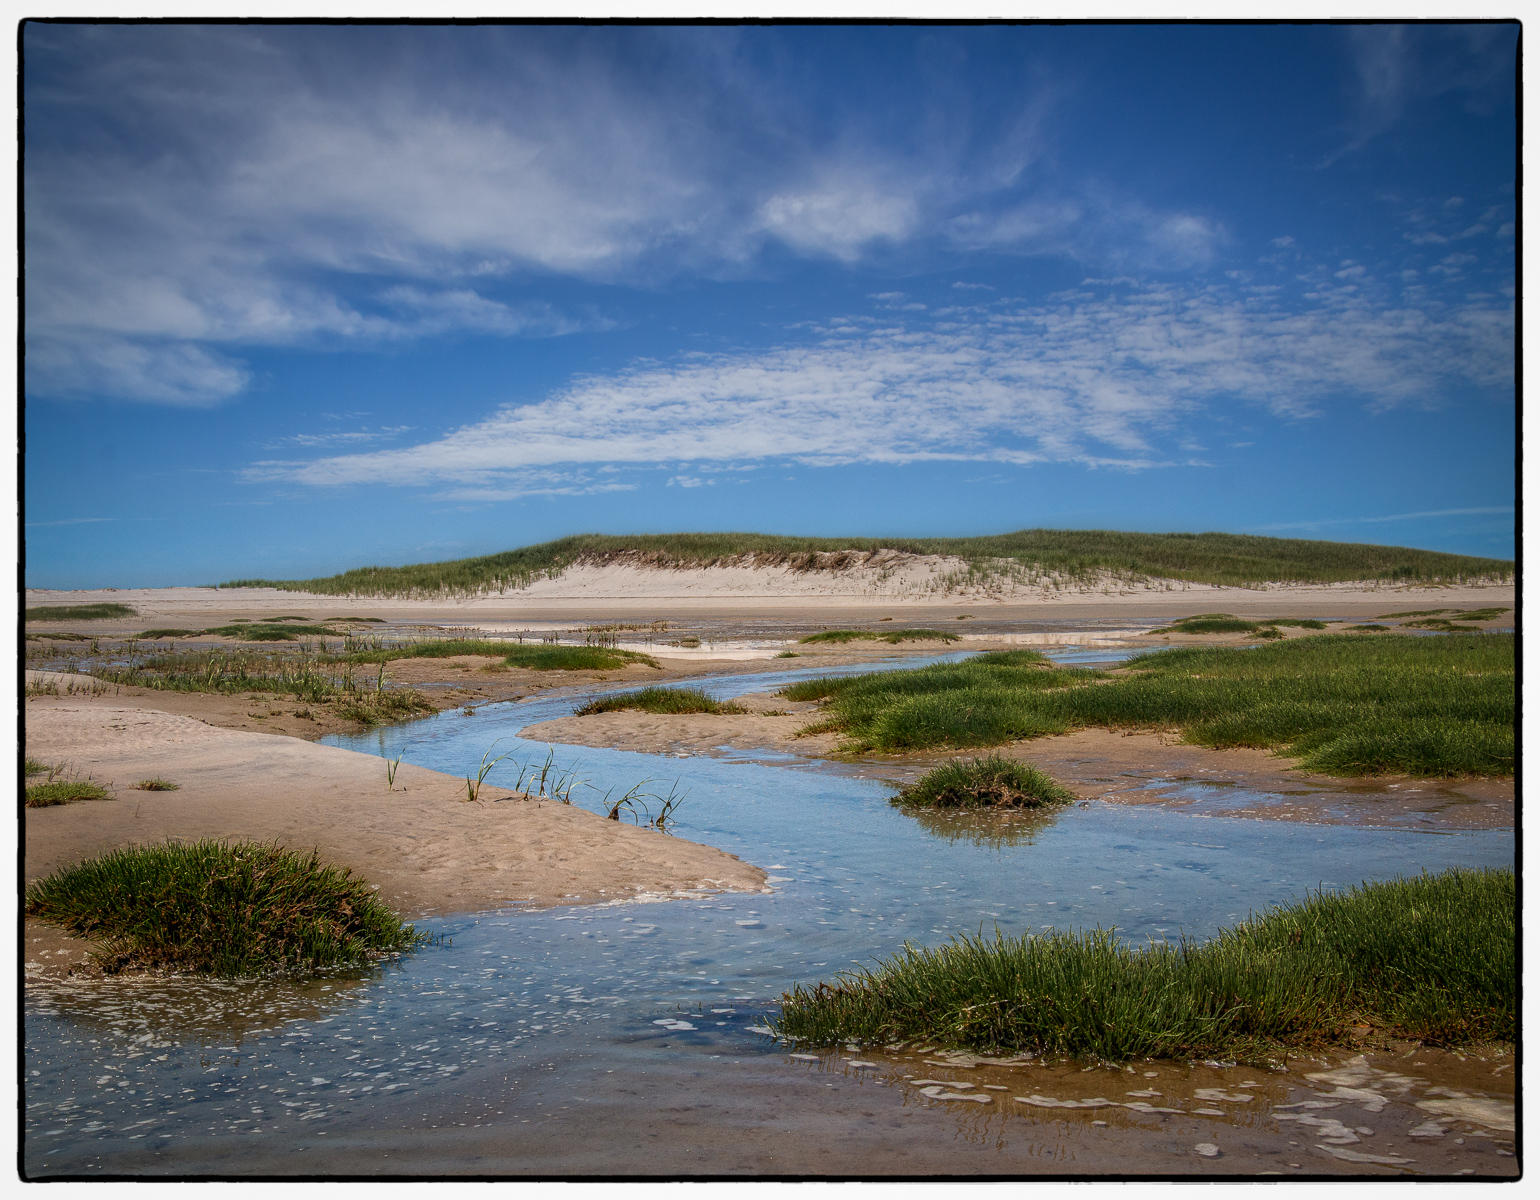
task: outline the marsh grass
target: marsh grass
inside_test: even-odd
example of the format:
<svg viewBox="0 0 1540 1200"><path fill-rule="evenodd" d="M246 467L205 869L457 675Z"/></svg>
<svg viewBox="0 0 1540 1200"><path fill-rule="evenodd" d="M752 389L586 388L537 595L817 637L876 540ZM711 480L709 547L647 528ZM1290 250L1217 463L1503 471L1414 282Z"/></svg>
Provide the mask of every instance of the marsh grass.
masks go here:
<svg viewBox="0 0 1540 1200"><path fill-rule="evenodd" d="M730 701L717 701L700 688L653 687L596 698L574 709L575 715L582 716L631 709L657 714L741 714L749 711L741 705Z"/></svg>
<svg viewBox="0 0 1540 1200"><path fill-rule="evenodd" d="M1391 627L1378 623L1353 624L1346 627L1347 631L1368 632L1383 632L1388 631Z"/></svg>
<svg viewBox="0 0 1540 1200"><path fill-rule="evenodd" d="M330 706L339 716L367 725L388 723L431 713L436 709L421 693L409 688L385 688L383 678L377 676L372 685L359 683L348 670L331 670L329 659L312 654L219 649L201 652L154 655L121 668L100 669L97 678L112 683L178 692L231 694L256 693L291 696L307 703Z"/></svg>
<svg viewBox="0 0 1540 1200"><path fill-rule="evenodd" d="M504 653L504 660L509 666L545 670L604 670L622 668L634 663L656 668L660 667L656 659L645 653L598 646L571 646L546 644L518 646Z"/></svg>
<svg viewBox="0 0 1540 1200"><path fill-rule="evenodd" d="M25 621L86 620L109 619L136 615L136 610L129 606L117 603L95 603L97 604L38 606L25 609Z"/></svg>
<svg viewBox="0 0 1540 1200"><path fill-rule="evenodd" d="M1154 943L1141 949L1118 943L1112 930L959 938L937 949L906 948L888 961L785 994L773 1029L784 1038L807 1043L930 1044L988 1053L1031 1053L1115 1062L1138 1058L1213 1059L1268 1063L1296 1053L1355 1043L1357 1025L1370 1024L1374 1034L1445 1046L1514 1039L1516 1031L1516 889L1514 871L1489 869L1364 884L1343 893L1317 893L1228 929L1209 942Z"/></svg>
<svg viewBox="0 0 1540 1200"><path fill-rule="evenodd" d="M1513 561L1452 555L1409 548L1224 534L1153 534L1087 530L1027 530L985 537L864 539L787 537L750 533L687 533L631 536L579 535L483 557L396 567L369 566L326 577L301 580L246 579L222 583L221 587L277 587L317 594L380 596L475 594L525 588L581 562L684 568L748 562L800 571L829 571L867 564L883 552L956 556L970 564L957 583L989 583L1012 577L1093 582L1105 575L1127 580L1154 578L1237 586L1273 581L1304 582L1382 581L1400 583L1513 578Z"/></svg>
<svg viewBox="0 0 1540 1200"><path fill-rule="evenodd" d="M806 636L799 639L799 644L835 643L842 644L858 640L872 640L895 644L908 641L927 640L954 642L959 640L959 635L930 629L902 629L886 631L832 630Z"/></svg>
<svg viewBox="0 0 1540 1200"><path fill-rule="evenodd" d="M1029 809L1073 803L1075 795L1035 766L995 755L965 761L954 761L934 768L891 799L895 805L935 808L978 808Z"/></svg>
<svg viewBox="0 0 1540 1200"><path fill-rule="evenodd" d="M282 975L303 976L334 969L367 967L385 956L410 951L428 938L404 923L350 872L272 845L202 841L190 844L169 843L116 850L53 874L26 889L25 913L100 942L95 958L108 973L131 967L236 977Z"/></svg>
<svg viewBox="0 0 1540 1200"><path fill-rule="evenodd" d="M132 785L137 790L156 792L164 792L180 790L180 784L158 777L146 778Z"/></svg>
<svg viewBox="0 0 1540 1200"><path fill-rule="evenodd" d="M108 789L88 779L51 778L46 781L25 786L24 806L28 808L52 807L86 801L98 801L115 799Z"/></svg>
<svg viewBox="0 0 1540 1200"><path fill-rule="evenodd" d="M849 752L981 747L1088 727L1178 729L1190 743L1214 747L1265 747L1295 756L1303 768L1347 776L1396 772L1416 776L1511 775L1514 768L1514 639L1512 634L1453 634L1441 638L1390 635L1370 639L1344 634L1325 634L1249 648L1183 647L1137 656L1119 673L1052 667L1031 651L1007 651L919 669L810 680L781 689L787 699L824 701L822 719L803 732L839 731Z"/></svg>

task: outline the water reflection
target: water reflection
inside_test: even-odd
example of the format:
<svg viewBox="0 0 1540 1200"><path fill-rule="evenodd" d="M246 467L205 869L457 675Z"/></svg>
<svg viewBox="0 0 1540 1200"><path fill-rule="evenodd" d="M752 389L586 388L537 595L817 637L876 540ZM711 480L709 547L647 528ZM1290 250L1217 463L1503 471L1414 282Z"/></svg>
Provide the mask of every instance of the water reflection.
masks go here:
<svg viewBox="0 0 1540 1200"><path fill-rule="evenodd" d="M1064 811L1060 806L1020 812L971 812L940 810L910 805L899 805L895 809L909 818L931 835L947 842L964 841L976 846L997 850L1004 848L1033 845Z"/></svg>

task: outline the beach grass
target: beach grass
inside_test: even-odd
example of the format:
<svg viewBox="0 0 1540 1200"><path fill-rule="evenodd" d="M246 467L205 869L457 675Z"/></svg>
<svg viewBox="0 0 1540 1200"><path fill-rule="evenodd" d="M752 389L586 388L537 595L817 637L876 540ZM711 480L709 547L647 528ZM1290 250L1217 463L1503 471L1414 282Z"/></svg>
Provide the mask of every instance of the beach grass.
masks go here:
<svg viewBox="0 0 1540 1200"><path fill-rule="evenodd" d="M25 913L57 925L73 935L98 940L97 960L108 973L132 967L230 977L311 975L322 971L362 967L421 945L427 937L404 923L350 872L272 845L204 841L122 848L58 872L26 888Z"/></svg>
<svg viewBox="0 0 1540 1200"><path fill-rule="evenodd" d="M114 798L106 788L88 779L51 778L46 781L25 786L24 807L29 808L51 807L86 801L110 800Z"/></svg>
<svg viewBox="0 0 1540 1200"><path fill-rule="evenodd" d="M997 755L946 763L927 772L914 783L901 790L891 801L896 805L932 808L1003 809L1029 809L1073 803L1075 795L1037 767Z"/></svg>
<svg viewBox="0 0 1540 1200"><path fill-rule="evenodd" d="M636 664L659 668L657 660L648 654L609 647L593 646L569 646L552 644L517 646L504 654L504 660L509 666L543 670L609 670Z"/></svg>
<svg viewBox="0 0 1540 1200"><path fill-rule="evenodd" d="M136 610L127 605L116 603L96 603L79 605L48 605L25 608L25 621L97 620L133 616Z"/></svg>
<svg viewBox="0 0 1540 1200"><path fill-rule="evenodd" d="M882 631L848 630L829 630L799 638L799 644L810 644L829 643L842 644L860 640L872 640L895 644L907 641L926 640L953 642L959 640L959 635L941 631L918 628Z"/></svg>
<svg viewBox="0 0 1540 1200"><path fill-rule="evenodd" d="M180 790L180 785L160 777L151 777L137 782L132 786L137 790L156 792L163 792Z"/></svg>
<svg viewBox="0 0 1540 1200"><path fill-rule="evenodd" d="M231 650L155 655L123 667L98 669L96 678L104 682L177 692L233 694L248 692L290 696L312 704L332 706L339 715L368 726L410 719L436 711L434 705L413 688L385 688L381 679L360 684L349 671L332 669L330 660L313 654Z"/></svg>
<svg viewBox="0 0 1540 1200"><path fill-rule="evenodd" d="M1347 776L1396 772L1415 776L1512 775L1514 767L1514 640L1511 634L1394 635L1368 639L1346 634L1325 634L1249 648L1183 647L1137 656L1118 672L1053 667L1032 651L1006 651L919 669L810 680L781 690L788 699L823 701L822 717L804 732L840 732L847 752L987 747L1086 727L1176 729L1191 743L1213 747L1258 747L1292 755L1306 769Z"/></svg>
<svg viewBox="0 0 1540 1200"><path fill-rule="evenodd" d="M475 558L399 566L369 566L311 579L237 579L219 587L273 587L316 594L375 596L474 594L522 589L580 562L680 568L746 563L808 571L828 571L866 564L885 551L958 557L968 564L966 583L987 583L1006 577L1021 577L1050 586L1056 581L1094 582L1106 576L1129 580L1160 579L1237 586L1277 581L1308 583L1364 581L1431 583L1514 578L1513 561L1445 554L1408 548L1214 533L1147 534L1112 531L1038 529L972 538L807 538L748 533L687 533L625 536L585 534Z"/></svg>
<svg viewBox="0 0 1540 1200"><path fill-rule="evenodd" d="M1441 1046L1513 1041L1516 1031L1516 887L1514 871L1484 869L1364 884L1342 893L1321 892L1246 921L1209 941L1123 945L1111 930L958 938L938 948L906 948L883 963L787 993L772 1026L780 1037L807 1044L924 1044L987 1053L1028 1053L1112 1062L1144 1058L1223 1060L1267 1064L1294 1054L1356 1043L1366 1023L1376 1037L1410 1039Z"/></svg>
<svg viewBox="0 0 1540 1200"><path fill-rule="evenodd" d="M648 687L639 690L600 697L578 707L574 711L578 716L625 710L637 710L658 714L741 714L749 711L733 701L717 701L700 688Z"/></svg>

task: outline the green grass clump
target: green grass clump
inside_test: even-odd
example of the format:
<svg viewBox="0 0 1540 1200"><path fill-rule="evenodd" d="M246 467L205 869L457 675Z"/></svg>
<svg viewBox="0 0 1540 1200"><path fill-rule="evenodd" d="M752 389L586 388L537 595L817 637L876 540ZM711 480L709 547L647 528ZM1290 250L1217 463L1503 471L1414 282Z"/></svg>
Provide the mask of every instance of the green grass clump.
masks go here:
<svg viewBox="0 0 1540 1200"><path fill-rule="evenodd" d="M1356 1025L1368 1023L1376 1035L1450 1046L1514 1039L1516 1030L1516 888L1514 871L1487 869L1364 884L1343 893L1317 893L1301 903L1279 907L1202 943L1156 943L1140 949L1117 943L1112 931L956 939L938 949L909 948L883 963L785 994L774 1028L781 1037L809 1043L927 1043L986 1053L1033 1053L1117 1062L1137 1058L1226 1059L1263 1064L1297 1052L1354 1043Z"/></svg>
<svg viewBox="0 0 1540 1200"><path fill-rule="evenodd" d="M1140 655L1118 673L1053 667L1031 651L1009 651L913 670L810 680L781 689L787 699L824 701L823 718L808 731L839 731L849 752L981 747L1086 727L1178 729L1190 743L1215 747L1266 747L1297 757L1304 768L1343 775L1392 772L1418 776L1511 775L1514 768L1514 639L1512 634L1456 634L1439 638L1400 636L1366 639L1347 634L1325 634L1250 648L1187 647Z"/></svg>
<svg viewBox="0 0 1540 1200"><path fill-rule="evenodd" d="M41 774L49 773L52 769L49 765L37 759L26 756L23 763L25 777L31 778Z"/></svg>
<svg viewBox="0 0 1540 1200"><path fill-rule="evenodd" d="M372 635L366 638L352 639L340 653L330 656L335 661L375 664L413 658L433 658L471 656L505 658L517 644L505 641L467 638L447 638L413 641L392 645L376 644L378 640Z"/></svg>
<svg viewBox="0 0 1540 1200"><path fill-rule="evenodd" d="M25 621L52 621L76 619L85 620L118 618L135 615L133 607L117 603L97 603L80 605L35 606L25 609Z"/></svg>
<svg viewBox="0 0 1540 1200"><path fill-rule="evenodd" d="M138 781L132 786L137 790L157 792L162 792L180 790L180 785L159 777L154 777Z"/></svg>
<svg viewBox="0 0 1540 1200"><path fill-rule="evenodd" d="M202 841L192 844L169 843L118 850L61 871L26 889L25 913L60 926L73 935L100 940L96 958L108 972L135 967L233 977L282 975L303 976L331 969L364 967L387 955L410 951L427 937L404 923L351 873L272 845Z"/></svg>
<svg viewBox="0 0 1540 1200"><path fill-rule="evenodd" d="M915 640L930 640L953 642L959 640L959 635L930 629L903 629L886 631L830 630L799 638L799 644L835 643L842 644L858 640L875 640L895 644Z"/></svg>
<svg viewBox="0 0 1540 1200"><path fill-rule="evenodd" d="M207 628L201 631L202 635L214 635L247 641L293 641L300 637L329 637L341 636L339 632L327 625L308 623L291 623L262 621Z"/></svg>
<svg viewBox="0 0 1540 1200"><path fill-rule="evenodd" d="M161 640L197 636L201 631L186 629L162 627L143 630L132 637L144 640Z"/></svg>
<svg viewBox="0 0 1540 1200"><path fill-rule="evenodd" d="M1513 561L1445 554L1408 548L1214 533L1147 534L1112 531L1040 529L969 538L809 538L733 532L619 536L586 534L476 558L394 567L368 566L327 577L298 580L245 579L222 583L220 587L273 587L316 594L382 596L468 594L524 588L582 562L685 568L746 561L807 571L836 570L865 563L883 551L959 557L968 564L970 581L986 583L1014 575L1090 581L1107 574L1123 578L1160 578L1232 586L1274 582L1384 581L1408 583L1513 578Z"/></svg>
<svg viewBox="0 0 1540 1200"><path fill-rule="evenodd" d="M505 647L504 658L508 666L547 670L601 670L621 668L633 663L659 668L656 659L644 653L597 646L567 646L551 644L517 646L509 652Z"/></svg>
<svg viewBox="0 0 1540 1200"><path fill-rule="evenodd" d="M658 714L740 714L749 710L732 701L718 701L699 688L673 688L652 686L640 690L596 698L574 710L576 715L591 715L607 712L632 709Z"/></svg>
<svg viewBox="0 0 1540 1200"><path fill-rule="evenodd" d="M27 785L25 789L24 806L28 808L50 807L85 801L108 800L113 798L106 788L89 780L76 780L56 778L40 783Z"/></svg>
<svg viewBox="0 0 1540 1200"><path fill-rule="evenodd" d="M1076 795L1035 766L995 755L964 762L958 761L944 764L928 772L893 798L894 804L935 808L987 808L1028 809L1072 803Z"/></svg>
<svg viewBox="0 0 1540 1200"><path fill-rule="evenodd" d="M156 655L122 668L98 669L97 679L110 683L177 692L233 694L250 692L292 696L309 703L334 706L340 715L367 725L389 723L431 713L436 709L421 693L409 688L383 688L382 680L356 681L348 670L333 670L330 659L308 654L251 651L213 650L204 652Z"/></svg>
<svg viewBox="0 0 1540 1200"><path fill-rule="evenodd" d="M1354 624L1346 627L1348 631L1373 632L1382 632L1386 631L1391 627L1378 623Z"/></svg>
<svg viewBox="0 0 1540 1200"><path fill-rule="evenodd" d="M1209 614L1207 615L1185 618L1175 622L1163 632L1191 634L1241 632L1255 632L1261 627L1258 623L1234 617L1228 614Z"/></svg>
<svg viewBox="0 0 1540 1200"><path fill-rule="evenodd" d="M1327 629L1327 623L1317 619L1273 618L1261 621L1259 624L1266 627L1293 627L1317 630Z"/></svg>

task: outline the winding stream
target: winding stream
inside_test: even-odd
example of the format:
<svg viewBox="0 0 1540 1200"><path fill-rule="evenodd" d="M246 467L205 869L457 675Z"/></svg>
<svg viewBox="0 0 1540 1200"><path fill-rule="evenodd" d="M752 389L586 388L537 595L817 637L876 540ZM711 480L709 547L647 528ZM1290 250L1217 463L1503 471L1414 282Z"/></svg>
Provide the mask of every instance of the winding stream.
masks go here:
<svg viewBox="0 0 1540 1200"><path fill-rule="evenodd" d="M774 892L457 917L421 923L449 939L361 980L245 985L136 980L28 991L25 1027L26 1168L29 1174L600 1174L965 1172L1174 1170L1154 1148L1185 1136L1184 1163L1224 1140L1202 1122L1255 1134L1261 1109L1235 1087L1268 1087L1275 1127L1305 1082L1237 1068L1213 1069L1216 1093L1240 1098L1180 1112L1199 1132L1172 1134L1171 1120L1123 1103L1116 1122L1090 1111L1039 1126L1026 1100L1009 1111L1011 1084L959 1081L950 1093L895 1060L797 1053L769 1037L762 1024L782 990L894 953L905 940L932 944L958 933L1111 926L1131 941L1211 933L1307 891L1451 866L1512 865L1512 831L1444 833L1201 816L1160 807L1092 803L1016 824L910 816L890 806L879 766L825 766L770 753L681 757L555 746L555 766L588 781L571 799L590 808L646 779L651 791L686 790L672 833L725 849L767 870ZM553 748L518 737L518 730L570 712L578 696L549 695L325 741L458 775L472 773L488 749L507 755L485 788L510 787L520 762L542 762ZM1356 1146L1365 1136L1344 1125L1351 1142L1257 1144L1241 1168L1467 1170ZM720 698L774 688L808 673L774 672L688 681ZM1109 652L1066 649L1066 661L1108 661Z"/></svg>

